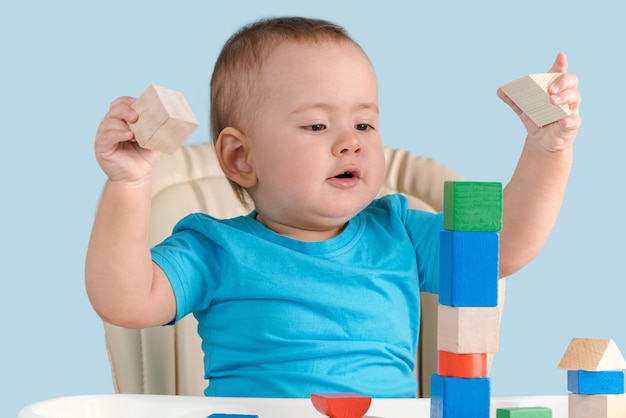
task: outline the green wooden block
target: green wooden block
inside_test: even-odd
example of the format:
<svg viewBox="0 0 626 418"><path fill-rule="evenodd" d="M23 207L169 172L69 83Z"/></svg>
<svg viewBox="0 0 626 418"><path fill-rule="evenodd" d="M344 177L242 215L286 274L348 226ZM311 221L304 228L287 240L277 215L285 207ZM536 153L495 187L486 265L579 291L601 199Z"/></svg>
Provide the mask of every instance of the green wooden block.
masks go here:
<svg viewBox="0 0 626 418"><path fill-rule="evenodd" d="M502 184L498 182L477 182L459 181L451 182L444 182L444 229L454 231L496 232L502 230Z"/></svg>
<svg viewBox="0 0 626 418"><path fill-rule="evenodd" d="M503 408L497 409L497 413L496 418L552 418L552 409L545 407L521 407L517 408Z"/></svg>

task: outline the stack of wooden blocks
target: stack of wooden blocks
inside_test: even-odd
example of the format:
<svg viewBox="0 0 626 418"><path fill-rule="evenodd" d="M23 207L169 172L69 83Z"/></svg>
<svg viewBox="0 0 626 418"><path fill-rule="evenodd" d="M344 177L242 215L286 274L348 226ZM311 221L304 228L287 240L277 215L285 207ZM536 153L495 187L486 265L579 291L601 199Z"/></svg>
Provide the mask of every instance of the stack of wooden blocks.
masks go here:
<svg viewBox="0 0 626 418"><path fill-rule="evenodd" d="M569 418L621 418L626 417L626 399L624 379L624 369L626 369L626 362L614 341L609 339L573 338L558 366L568 371L568 410Z"/></svg>
<svg viewBox="0 0 626 418"><path fill-rule="evenodd" d="M502 224L502 184L493 182L446 182L444 186L444 227L440 236L440 278L438 320L438 372L431 378L431 418L488 418L490 414L490 383L487 373L488 355L498 351L499 343L500 316L498 304L499 250L499 234Z"/></svg>

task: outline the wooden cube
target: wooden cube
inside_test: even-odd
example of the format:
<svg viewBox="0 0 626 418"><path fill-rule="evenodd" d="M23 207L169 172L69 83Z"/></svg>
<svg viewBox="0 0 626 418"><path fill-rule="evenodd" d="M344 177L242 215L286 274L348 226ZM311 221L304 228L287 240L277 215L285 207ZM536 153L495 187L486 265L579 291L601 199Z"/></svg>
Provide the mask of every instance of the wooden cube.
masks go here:
<svg viewBox="0 0 626 418"><path fill-rule="evenodd" d="M550 96L548 92L548 88L562 73L545 73L543 74L531 74L512 81L499 87L537 126L541 127L566 117L570 114L569 105L555 105L550 102Z"/></svg>
<svg viewBox="0 0 626 418"><path fill-rule="evenodd" d="M500 231L502 226L502 184L497 182L445 181L444 186L444 229L451 231Z"/></svg>
<svg viewBox="0 0 626 418"><path fill-rule="evenodd" d="M446 377L433 374L431 378L431 403L430 418L466 418L470 417L483 418L489 418L490 414L490 382L488 378L466 378Z"/></svg>
<svg viewBox="0 0 626 418"><path fill-rule="evenodd" d="M626 417L626 395L622 394L616 395L583 395L570 393L568 396L568 418L619 418Z"/></svg>
<svg viewBox="0 0 626 418"><path fill-rule="evenodd" d="M620 370L606 371L595 371L573 370L568 370L568 391L577 394L585 394L589 395L604 394L624 394L625 382L624 371Z"/></svg>
<svg viewBox="0 0 626 418"><path fill-rule="evenodd" d="M552 418L552 412L551 408L543 407L519 407L517 408L501 408L497 409L496 414L496 418Z"/></svg>
<svg viewBox="0 0 626 418"><path fill-rule="evenodd" d="M487 353L480 353L460 354L443 351L438 351L438 368L437 372L440 376L466 378L487 377Z"/></svg>
<svg viewBox="0 0 626 418"><path fill-rule="evenodd" d="M133 104L132 108L140 115L136 122L129 125L134 134L137 143L142 147L171 154L185 141L198 125L198 121L182 93L152 84Z"/></svg>
<svg viewBox="0 0 626 418"><path fill-rule="evenodd" d="M496 353L499 349L500 319L500 312L498 307L452 307L438 304L437 350L460 354L481 353Z"/></svg>
<svg viewBox="0 0 626 418"><path fill-rule="evenodd" d="M499 254L499 232L461 232L444 230L440 232L440 270L439 303L450 306L461 307L492 307L497 306L498 300Z"/></svg>

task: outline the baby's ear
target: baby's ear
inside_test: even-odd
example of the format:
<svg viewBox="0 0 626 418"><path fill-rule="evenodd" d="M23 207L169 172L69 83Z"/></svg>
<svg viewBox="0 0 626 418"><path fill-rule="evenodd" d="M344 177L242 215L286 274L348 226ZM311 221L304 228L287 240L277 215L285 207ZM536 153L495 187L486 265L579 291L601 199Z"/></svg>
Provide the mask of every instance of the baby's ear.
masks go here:
<svg viewBox="0 0 626 418"><path fill-rule="evenodd" d="M227 177L244 188L247 189L254 186L257 180L253 167L248 160L249 143L245 134L237 129L232 127L228 127L222 130L215 145L218 160L222 169Z"/></svg>

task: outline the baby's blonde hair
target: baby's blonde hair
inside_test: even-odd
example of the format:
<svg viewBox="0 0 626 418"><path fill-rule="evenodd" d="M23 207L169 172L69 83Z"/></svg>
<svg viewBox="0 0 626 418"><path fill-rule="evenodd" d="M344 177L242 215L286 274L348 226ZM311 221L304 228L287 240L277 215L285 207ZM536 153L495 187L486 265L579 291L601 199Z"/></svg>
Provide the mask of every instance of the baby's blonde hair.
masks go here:
<svg viewBox="0 0 626 418"><path fill-rule="evenodd" d="M227 127L233 127L244 131L252 122L255 110L263 96L263 91L260 85L263 64L276 47L287 42L312 43L329 42L349 42L359 47L341 26L325 20L296 17L281 17L260 20L243 27L227 40L216 62L211 81L210 107L211 133L213 141L217 141L222 130ZM238 198L246 207L249 203L247 192L235 182L229 181Z"/></svg>

